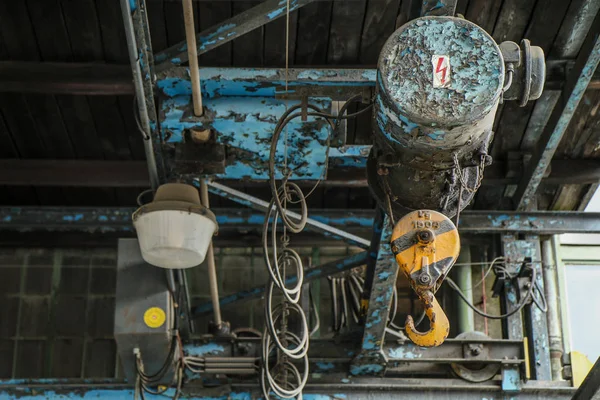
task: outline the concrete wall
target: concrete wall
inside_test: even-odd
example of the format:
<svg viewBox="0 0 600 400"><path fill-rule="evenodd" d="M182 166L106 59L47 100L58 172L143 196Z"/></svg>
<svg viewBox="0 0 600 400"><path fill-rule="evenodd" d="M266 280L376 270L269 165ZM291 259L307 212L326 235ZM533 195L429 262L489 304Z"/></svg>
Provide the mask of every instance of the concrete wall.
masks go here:
<svg viewBox="0 0 600 400"><path fill-rule="evenodd" d="M0 249L0 378L76 377L109 377L122 376L113 338L117 253L116 248L63 249ZM221 296L267 283L267 274L261 248L225 248L215 250ZM232 327L252 327L262 330L264 323L263 303L260 298L222 308L224 319L232 322ZM187 271L193 305L209 301L206 266L202 265ZM314 296L320 299L321 319L321 336L330 332L331 297L327 279L312 284ZM299 251L308 264L309 256L316 265L347 256L350 250L343 247L313 249L304 247ZM210 317L197 320L198 333L203 333Z"/></svg>

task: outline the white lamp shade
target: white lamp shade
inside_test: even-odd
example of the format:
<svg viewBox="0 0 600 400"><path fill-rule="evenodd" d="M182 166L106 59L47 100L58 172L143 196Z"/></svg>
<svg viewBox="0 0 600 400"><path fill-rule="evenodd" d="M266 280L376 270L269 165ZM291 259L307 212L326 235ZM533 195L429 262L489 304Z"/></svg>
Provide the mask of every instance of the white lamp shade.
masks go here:
<svg viewBox="0 0 600 400"><path fill-rule="evenodd" d="M136 230L142 255L145 261L155 266L164 268L175 269L191 268L202 263L217 226L213 220L197 213L177 210L157 210L139 215L133 222Z"/></svg>

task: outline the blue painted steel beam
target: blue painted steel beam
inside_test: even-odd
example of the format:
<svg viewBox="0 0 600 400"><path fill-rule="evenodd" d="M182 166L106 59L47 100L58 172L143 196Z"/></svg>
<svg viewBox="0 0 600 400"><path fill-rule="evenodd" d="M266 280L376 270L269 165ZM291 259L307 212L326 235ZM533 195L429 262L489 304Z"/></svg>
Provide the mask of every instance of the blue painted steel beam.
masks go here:
<svg viewBox="0 0 600 400"><path fill-rule="evenodd" d="M304 281L308 282L339 273L364 265L367 261L368 257L367 252L360 252L345 258L310 268L307 268L304 272ZM265 285L246 290L220 298L220 303L222 307L232 304L239 301L261 297L265 290ZM212 303L208 302L193 308L192 314L196 317L212 313ZM296 283L296 277L286 279L286 285L292 285Z"/></svg>
<svg viewBox="0 0 600 400"><path fill-rule="evenodd" d="M421 12L421 16L454 16L457 4L457 0L424 0L422 4Z"/></svg>
<svg viewBox="0 0 600 400"><path fill-rule="evenodd" d="M0 207L0 231L27 232L37 231L44 232L132 233L133 229L131 222L131 215L136 209L132 207L10 207ZM470 210L462 213L458 229L463 234L488 234L514 232L535 233L542 235L569 233L600 233L600 213L564 212L491 212ZM334 227L350 229L354 232L369 234L373 225L373 210L333 209L316 209L309 212L312 220ZM264 213L242 208L213 208L221 233L245 231L261 228L264 221Z"/></svg>
<svg viewBox="0 0 600 400"><path fill-rule="evenodd" d="M469 383L460 380L434 379L352 379L341 378L334 380L323 380L308 384L302 396L307 400L356 400L368 398L374 400L388 400L394 398L404 398L414 400L464 400L499 399L507 398L496 380L479 384ZM60 383L40 383L40 380L30 380L25 383L10 381L0 381L0 398L11 400L16 399L39 400L57 399L66 400L132 400L135 393L131 385L125 385L116 380L114 383L96 384L71 379ZM220 388L203 388L186 386L180 399L199 400L258 400L263 398L260 389L255 385L237 385L233 384ZM518 400L570 400L577 390L557 382L552 384L531 381L524 385L518 396ZM172 398L175 390L171 389L162 395L145 394L145 398L154 400ZM585 389L593 388L585 393L595 393L598 382L589 382ZM590 398L579 396L577 400ZM594 379L598 380L596 372Z"/></svg>
<svg viewBox="0 0 600 400"><path fill-rule="evenodd" d="M366 162L372 146L370 145L348 145L336 148L331 148L329 151L329 168L366 168Z"/></svg>
<svg viewBox="0 0 600 400"><path fill-rule="evenodd" d="M393 226L388 216L385 216L379 232L380 236L375 267L371 272L372 276L368 278L372 285L367 291L369 295L368 303L364 320L364 330L359 354L353 359L350 371L352 375L384 375L388 362L388 356L383 349L385 334L392 300L392 296L398 273L398 266L391 250L390 243Z"/></svg>
<svg viewBox="0 0 600 400"><path fill-rule="evenodd" d="M282 95L286 80L286 69L270 68L200 68L202 92L203 98L207 99L228 96L273 97L277 95ZM335 89L328 94L333 96L344 88L354 89L356 94L363 88L375 88L376 69L338 69L290 68L287 74L288 88L290 93L294 94L299 87L310 87L316 90L325 87ZM158 92L165 97L173 97L181 95L191 95L191 85L189 68L179 67L157 74L156 88Z"/></svg>
<svg viewBox="0 0 600 400"><path fill-rule="evenodd" d="M207 182L209 192L215 194L256 210L266 212L269 208L269 203L263 200L215 182ZM370 241L355 235L323 223L309 217L306 222L306 230L321 233L327 237L343 241L351 245L366 249L369 247ZM288 216L296 220L300 220L302 216L292 211L286 211Z"/></svg>
<svg viewBox="0 0 600 400"><path fill-rule="evenodd" d="M376 70L350 69L293 69L286 74L282 69L259 69L207 68L200 71L205 112L202 117L195 117L192 111L191 87L188 68L176 68L157 75L156 88L161 95L160 112L160 139L167 147L184 142L188 131L209 131L218 144L224 145L227 156L224 172L215 176L222 179L247 180L268 180L269 145L278 121L288 108L300 104L299 99L309 94L309 103L330 114L332 97L346 99L358 94L368 97L375 84ZM287 144L288 166L291 170L290 180L317 180L326 177L328 155L330 151L332 163L341 168L364 167L371 146L351 146L330 150L328 145L332 128L325 118L309 116L305 122L299 118L292 120L286 127L285 133L289 139ZM276 165L283 165L285 148L283 137L278 142ZM283 94L287 77L289 91ZM307 87L310 93L304 91Z"/></svg>
<svg viewBox="0 0 600 400"><path fill-rule="evenodd" d="M197 49L197 54L200 55L232 40L266 24L277 19L285 16L287 11L288 0L266 0L258 5L227 20L211 27L203 31L196 35ZM157 65L157 70L163 70L171 67L180 65L189 61L187 43L183 41L155 55L155 61ZM316 0L289 0L289 7L290 12L298 9ZM183 15L181 22L183 25Z"/></svg>
<svg viewBox="0 0 600 400"><path fill-rule="evenodd" d="M530 355L532 379L543 380L553 380L550 368L550 361L549 338L546 314L534 304L525 305L523 310L506 319L504 323L504 327L509 339L522 339L527 334ZM538 236L528 236L523 240L518 240L516 235L512 234L502 235L502 244L506 267L510 273L516 275L520 272L525 258L535 261L531 266L536 269L536 282L543 294L544 286L541 259L542 259L540 245ZM510 312L516 308L525 292L525 288L519 287L520 282L513 280L507 280L504 285L503 312Z"/></svg>
<svg viewBox="0 0 600 400"><path fill-rule="evenodd" d="M179 143L184 141L186 131L192 129L211 132L217 143L226 146L228 160L224 172L216 175L219 179L265 180L269 178L270 145L278 121L288 108L300 104L300 102L281 100L270 97L249 97L235 96L207 99L203 101L204 113L203 117L196 117L190 112L192 105L192 98L186 94L166 99L161 103L160 124L162 139L165 143ZM288 123L278 142L275 157L275 171L277 179L282 179L284 160L287 160L287 167L292 173L289 179L296 180L318 180L326 177L328 141L331 131L330 124L323 118L309 116L306 121L297 118ZM332 106L328 100L311 99L310 104L328 112ZM285 137L286 133L288 139L286 144Z"/></svg>
<svg viewBox="0 0 600 400"><path fill-rule="evenodd" d="M535 195L543 177L562 138L567 129L576 110L600 62L600 12L596 17L582 47L575 65L566 82L559 99L543 131L536 148L531 158L528 162L514 196L515 205L518 210L528 210L534 205Z"/></svg>

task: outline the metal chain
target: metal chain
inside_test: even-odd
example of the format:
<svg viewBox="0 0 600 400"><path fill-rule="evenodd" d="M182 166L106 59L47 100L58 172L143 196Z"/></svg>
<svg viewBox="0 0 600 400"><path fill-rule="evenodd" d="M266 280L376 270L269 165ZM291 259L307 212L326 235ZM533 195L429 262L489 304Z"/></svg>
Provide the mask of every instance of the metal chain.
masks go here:
<svg viewBox="0 0 600 400"><path fill-rule="evenodd" d="M478 172L477 181L474 187L470 188L465 180L461 167L459 163L457 153L453 154L454 167L456 174L459 179L462 188L470 193L475 193L480 187L482 183L484 175L485 163L486 158L485 155L481 155L480 163L478 167Z"/></svg>
<svg viewBox="0 0 600 400"><path fill-rule="evenodd" d="M380 180L383 182L384 190L384 191L386 195L386 204L387 212L389 216L392 227L395 226L395 221L393 212L392 201L392 196L394 197L394 202L397 198L398 197L392 195L391 191L391 188L388 181L387 176L380 176Z"/></svg>

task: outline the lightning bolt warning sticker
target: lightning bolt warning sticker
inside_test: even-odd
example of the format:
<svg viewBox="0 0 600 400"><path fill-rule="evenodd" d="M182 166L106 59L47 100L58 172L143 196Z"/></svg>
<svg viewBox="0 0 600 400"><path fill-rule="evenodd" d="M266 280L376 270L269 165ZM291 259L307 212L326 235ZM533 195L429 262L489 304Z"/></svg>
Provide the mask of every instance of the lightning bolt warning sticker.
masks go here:
<svg viewBox="0 0 600 400"><path fill-rule="evenodd" d="M433 75L433 88L446 88L450 86L451 78L449 57L446 55L432 55Z"/></svg>

